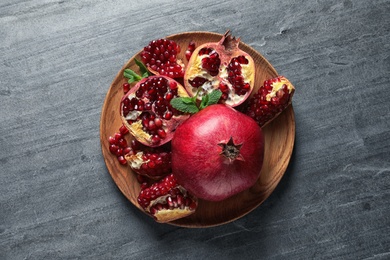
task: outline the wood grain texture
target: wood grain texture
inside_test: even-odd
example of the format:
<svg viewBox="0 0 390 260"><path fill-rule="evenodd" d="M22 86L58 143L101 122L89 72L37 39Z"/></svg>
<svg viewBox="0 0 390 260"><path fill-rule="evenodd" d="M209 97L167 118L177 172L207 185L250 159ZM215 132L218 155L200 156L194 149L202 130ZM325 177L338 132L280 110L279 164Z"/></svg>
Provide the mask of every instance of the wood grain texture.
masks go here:
<svg viewBox="0 0 390 260"><path fill-rule="evenodd" d="M390 109L389 101L390 69L390 4L388 0L260 1L231 0L223 1L183 1L69 0L1 0L0 6L0 259L286 259L388 259L390 255ZM296 88L293 101L296 129L294 150L287 170L271 196L249 214L226 225L204 229L191 229L155 223L124 197L111 178L102 155L99 130L103 103L113 78L123 65L151 39L188 31L208 31L223 34L227 29L265 57L279 73L289 78Z"/></svg>
<svg viewBox="0 0 390 260"><path fill-rule="evenodd" d="M270 195L285 173L293 150L295 135L295 123L293 110L291 105L281 116L265 127L264 131L265 145L265 151L263 168L258 181L253 187L233 197L218 203L201 200L195 213L185 218L171 222L170 224L186 227L210 227L228 223L245 215L257 207ZM137 201L140 187L135 175L129 166L120 165L115 156L111 154L108 148L108 138L116 132L122 124L119 114L119 105L123 95L122 85L126 82L123 73L126 68L138 71L135 59L141 60L138 52L119 71L109 89L103 104L100 126L100 130L102 150L108 170L119 189L136 207L142 210ZM258 52L241 41L240 48L249 54L255 62L255 79L254 94L265 80L276 77L277 73L270 63ZM217 42L222 38L221 34L206 32L185 32L165 37L174 41L184 50L190 41L194 42L196 47L208 42ZM183 50L177 57L187 65Z"/></svg>

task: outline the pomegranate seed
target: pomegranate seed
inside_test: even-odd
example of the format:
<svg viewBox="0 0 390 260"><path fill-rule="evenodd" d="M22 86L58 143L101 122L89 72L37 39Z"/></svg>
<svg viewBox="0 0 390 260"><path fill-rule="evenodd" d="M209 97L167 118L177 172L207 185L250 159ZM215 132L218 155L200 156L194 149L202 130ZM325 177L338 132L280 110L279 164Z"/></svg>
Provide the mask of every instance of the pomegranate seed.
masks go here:
<svg viewBox="0 0 390 260"><path fill-rule="evenodd" d="M125 95L130 89L130 84L129 83L125 83L123 85L123 89Z"/></svg>
<svg viewBox="0 0 390 260"><path fill-rule="evenodd" d="M162 118L156 118L154 121L155 124L157 128L160 128L161 127L163 123L161 119Z"/></svg>
<svg viewBox="0 0 390 260"><path fill-rule="evenodd" d="M161 139L158 135L153 135L151 140L152 144L156 144L160 143Z"/></svg>
<svg viewBox="0 0 390 260"><path fill-rule="evenodd" d="M177 83L174 81L170 81L169 84L170 89L173 90L178 88Z"/></svg>
<svg viewBox="0 0 390 260"><path fill-rule="evenodd" d="M123 154L125 155L133 152L134 151L130 148L132 147L127 147L123 149Z"/></svg>
<svg viewBox="0 0 390 260"><path fill-rule="evenodd" d="M172 118L173 114L171 111L166 111L163 116L164 118L164 119L168 120Z"/></svg>
<svg viewBox="0 0 390 260"><path fill-rule="evenodd" d="M114 137L110 136L109 136L108 140L111 145L116 144L117 144L117 141Z"/></svg>
<svg viewBox="0 0 390 260"><path fill-rule="evenodd" d="M126 127L127 126L122 125L119 129L119 131L122 136L126 135L129 131Z"/></svg>
<svg viewBox="0 0 390 260"><path fill-rule="evenodd" d="M119 163L123 165L127 164L127 162L123 155L118 156L118 159Z"/></svg>
<svg viewBox="0 0 390 260"><path fill-rule="evenodd" d="M123 155L123 148L120 147L116 150L115 155L119 156Z"/></svg>
<svg viewBox="0 0 390 260"><path fill-rule="evenodd" d="M157 133L160 138L163 139L166 137L166 131L165 133L164 129L161 129L161 128L157 130Z"/></svg>
<svg viewBox="0 0 390 260"><path fill-rule="evenodd" d="M177 54L180 53L180 47L174 41L170 40L162 39L158 39L158 40L150 42L148 46L145 46L143 51L141 53L141 59L143 63L144 63L152 69L157 71L161 75L180 77L184 76L184 70L177 62ZM180 67L180 71L171 71L172 64Z"/></svg>
<svg viewBox="0 0 390 260"><path fill-rule="evenodd" d="M120 138L118 142L119 146L121 146L123 148L127 147L127 141L123 138L121 138L121 140Z"/></svg>
<svg viewBox="0 0 390 260"><path fill-rule="evenodd" d="M117 143L119 140L120 139L122 138L122 134L120 133L115 133L114 137Z"/></svg>
<svg viewBox="0 0 390 260"><path fill-rule="evenodd" d="M116 153L119 148L117 145L113 144L112 143L109 147L109 149L111 153L116 155Z"/></svg>

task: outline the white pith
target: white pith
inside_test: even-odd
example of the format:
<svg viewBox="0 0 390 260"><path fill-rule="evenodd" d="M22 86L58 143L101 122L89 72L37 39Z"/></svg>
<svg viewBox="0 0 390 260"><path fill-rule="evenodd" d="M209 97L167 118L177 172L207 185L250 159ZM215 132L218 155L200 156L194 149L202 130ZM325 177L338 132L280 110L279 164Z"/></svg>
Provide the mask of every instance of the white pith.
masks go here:
<svg viewBox="0 0 390 260"><path fill-rule="evenodd" d="M143 152L139 151L141 152L138 152L134 155L133 155L126 157L127 161L129 164L131 168L136 169L140 169L143 163L147 163L151 160L143 160Z"/></svg>

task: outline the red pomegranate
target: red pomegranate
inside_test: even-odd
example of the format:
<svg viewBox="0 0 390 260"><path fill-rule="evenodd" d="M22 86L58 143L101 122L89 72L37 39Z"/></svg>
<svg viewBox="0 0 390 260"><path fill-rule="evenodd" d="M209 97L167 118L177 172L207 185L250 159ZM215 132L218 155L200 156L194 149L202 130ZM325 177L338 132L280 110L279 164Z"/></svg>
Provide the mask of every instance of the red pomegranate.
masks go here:
<svg viewBox="0 0 390 260"><path fill-rule="evenodd" d="M140 142L145 145L153 147L162 145L170 141L175 130L180 123L189 117L189 116L173 108L169 101L176 97L187 97L189 96L184 87L174 80L168 77L159 75L161 76L150 76L139 81L122 99L120 103L120 114L123 123L132 135Z"/></svg>
<svg viewBox="0 0 390 260"><path fill-rule="evenodd" d="M202 44L194 50L188 63L184 76L184 84L188 92L193 96L197 93L200 100L205 93L209 93L215 89L219 89L223 93L221 97L220 102L234 107L240 104L246 100L252 91L255 77L255 65L253 59L245 52L239 48L239 39L233 38L228 30L219 42L214 42Z"/></svg>
<svg viewBox="0 0 390 260"><path fill-rule="evenodd" d="M264 138L261 129L254 120L230 107L222 104L215 104L207 107L191 117L178 127L172 140L172 170L179 183L192 194L197 197L205 200L214 201L220 201L249 188L254 185L259 176L262 167L264 150Z"/></svg>

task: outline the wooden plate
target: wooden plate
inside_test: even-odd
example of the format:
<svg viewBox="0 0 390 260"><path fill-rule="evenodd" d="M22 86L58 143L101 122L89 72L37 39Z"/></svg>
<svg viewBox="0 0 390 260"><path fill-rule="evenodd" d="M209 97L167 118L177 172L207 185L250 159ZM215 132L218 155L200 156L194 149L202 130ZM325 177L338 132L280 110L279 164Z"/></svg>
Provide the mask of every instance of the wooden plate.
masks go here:
<svg viewBox="0 0 390 260"><path fill-rule="evenodd" d="M293 109L290 105L286 110L273 121L263 128L265 139L265 154L263 167L258 181L253 187L222 202L199 201L199 207L193 215L169 223L169 224L185 227L207 227L219 225L233 221L247 214L258 206L272 193L284 174L289 162L293 148L295 136L295 122ZM130 59L117 74L108 91L102 109L100 129L100 136L103 156L109 172L117 186L127 199L136 207L142 210L137 202L140 186L130 168L119 164L116 158L109 152L108 137L118 131L122 124L119 115L119 104L123 94L122 84L127 81L123 76L123 72L126 67L137 71L139 67L135 66L134 58L139 58L140 51ZM252 56L256 64L255 91L260 87L264 80L278 76L276 71L268 61L258 52L244 43L240 43L240 48ZM186 32L165 37L176 41L181 47L181 53L179 57L185 62L184 52L190 41L194 41L196 46L208 42L218 42L223 35L209 32Z"/></svg>

